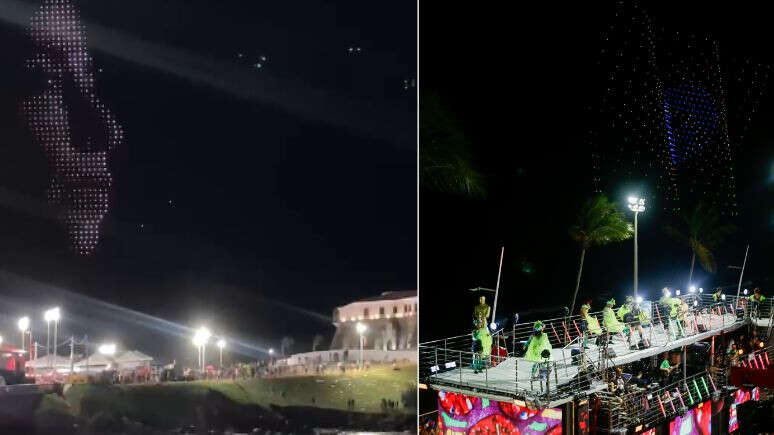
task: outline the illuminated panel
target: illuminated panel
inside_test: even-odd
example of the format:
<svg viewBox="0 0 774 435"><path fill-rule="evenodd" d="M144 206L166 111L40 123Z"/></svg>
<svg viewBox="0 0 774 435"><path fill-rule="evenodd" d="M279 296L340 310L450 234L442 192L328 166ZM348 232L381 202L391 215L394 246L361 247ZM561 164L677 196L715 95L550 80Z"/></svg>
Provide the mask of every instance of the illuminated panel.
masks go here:
<svg viewBox="0 0 774 435"><path fill-rule="evenodd" d="M521 405L504 402L500 402L463 394L439 391L438 400L438 423L439 433L448 434L544 434L557 435L562 434L562 408L546 408L542 410L536 410Z"/></svg>
<svg viewBox="0 0 774 435"><path fill-rule="evenodd" d="M737 409L738 405L745 403L750 400L759 400L759 388L757 386L751 390L739 389L735 392L733 397L734 401L729 408L729 413L728 432L733 432L739 429L739 425L737 413Z"/></svg>
<svg viewBox="0 0 774 435"><path fill-rule="evenodd" d="M29 33L34 46L33 56L28 61L27 68L45 76L42 92L23 102L22 110L35 140L39 143L48 162L49 172L48 201L60 210L60 216L66 227L73 249L84 256L92 253L98 244L102 223L109 209L109 198L113 181L109 166L111 155L123 141L123 132L115 117L97 96L93 61L87 50L85 33L77 10L69 0L46 0L32 17Z"/></svg>
<svg viewBox="0 0 774 435"><path fill-rule="evenodd" d="M684 415L675 417L670 423L669 427L670 435L707 435L711 434L711 425L712 405L712 401L705 401L698 406L687 411Z"/></svg>

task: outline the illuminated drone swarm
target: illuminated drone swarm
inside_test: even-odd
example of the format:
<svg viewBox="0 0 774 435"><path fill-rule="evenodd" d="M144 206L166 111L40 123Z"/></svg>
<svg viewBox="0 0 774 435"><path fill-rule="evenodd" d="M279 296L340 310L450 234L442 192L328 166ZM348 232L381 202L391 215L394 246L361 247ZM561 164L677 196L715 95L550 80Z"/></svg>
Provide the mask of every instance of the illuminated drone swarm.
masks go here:
<svg viewBox="0 0 774 435"><path fill-rule="evenodd" d="M615 192L629 183L655 185L659 195L647 199L669 213L679 213L683 203L699 200L715 206L721 214L732 216L738 214L735 174L736 151L741 143L766 87L770 67L747 59L743 62L724 60L719 41L708 34L672 32L656 26L647 11L635 0L618 0L612 9L608 26L602 31L598 61L599 77L602 81L601 98L598 104L589 104L589 129L587 135L591 151L594 189L598 192Z"/></svg>
<svg viewBox="0 0 774 435"><path fill-rule="evenodd" d="M41 71L47 79L43 92L24 102L22 109L34 137L41 146L48 161L49 171L48 201L61 210L61 218L66 225L73 249L80 254L87 255L93 252L98 244L102 222L109 209L109 198L113 179L109 167L110 155L123 141L122 128L109 110L96 95L93 62L87 50L85 33L77 9L67 0L44 0L43 4L33 16L29 30L34 47L34 55L28 62L28 69Z"/></svg>

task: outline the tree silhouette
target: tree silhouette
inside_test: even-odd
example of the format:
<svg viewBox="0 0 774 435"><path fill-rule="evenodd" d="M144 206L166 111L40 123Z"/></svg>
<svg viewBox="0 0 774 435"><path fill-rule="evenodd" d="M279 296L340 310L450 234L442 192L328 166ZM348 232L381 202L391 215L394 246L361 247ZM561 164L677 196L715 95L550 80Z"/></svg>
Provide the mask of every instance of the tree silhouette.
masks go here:
<svg viewBox="0 0 774 435"><path fill-rule="evenodd" d="M586 202L581 210L576 223L570 230L571 237L579 243L581 248L581 253L575 288L570 305L570 313L573 312L580 283L586 251L594 246L599 246L628 239L633 236L633 228L626 220L624 215L618 211L616 205L612 203L603 195L597 195Z"/></svg>

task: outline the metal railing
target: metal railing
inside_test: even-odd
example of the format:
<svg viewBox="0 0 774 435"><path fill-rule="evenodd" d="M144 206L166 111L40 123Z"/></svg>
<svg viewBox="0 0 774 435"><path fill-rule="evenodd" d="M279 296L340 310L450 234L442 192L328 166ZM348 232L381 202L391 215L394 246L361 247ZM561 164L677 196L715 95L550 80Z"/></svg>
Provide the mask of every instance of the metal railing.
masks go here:
<svg viewBox="0 0 774 435"><path fill-rule="evenodd" d="M721 393L724 386L712 377L708 371L704 371L674 382L667 385L649 389L628 386L625 392L608 390L597 393L600 400L600 411L598 423L598 429L603 433L626 433L632 428L639 426L643 428L653 427L660 422L669 420L675 416L684 414L686 410L695 407Z"/></svg>
<svg viewBox="0 0 774 435"><path fill-rule="evenodd" d="M533 323L513 325L509 331L500 330L493 334L494 354L482 357L474 351L472 333L427 342L419 345L419 372L420 382L459 388L469 391L509 397L522 397L536 401L551 401L586 391L605 389L604 370L616 364L614 358L641 351L643 342L665 350L691 343L690 337L695 337L695 341L729 328L739 326L745 319L744 303L731 295L715 302L710 294L690 294L678 296L684 303L679 311L671 313L657 302L649 303L648 319L618 324L620 332L608 332L602 318L602 312L589 313L598 320L603 331L600 335L583 331L581 315L543 320L544 329L554 350L550 359L537 363L526 362L522 359L525 343L533 333Z"/></svg>

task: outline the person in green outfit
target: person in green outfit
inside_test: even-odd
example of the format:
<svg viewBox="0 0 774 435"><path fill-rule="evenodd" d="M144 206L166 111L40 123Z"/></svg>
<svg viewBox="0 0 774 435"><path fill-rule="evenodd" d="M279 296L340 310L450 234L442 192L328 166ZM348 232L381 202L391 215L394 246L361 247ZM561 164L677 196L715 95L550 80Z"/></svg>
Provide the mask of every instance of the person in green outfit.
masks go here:
<svg viewBox="0 0 774 435"><path fill-rule="evenodd" d="M476 375L487 366L488 359L491 353L492 341L492 337L487 324L487 319L491 312L491 308L488 304L487 306L485 296L480 296L478 305L474 307L473 314L473 351L474 353L472 366Z"/></svg>
<svg viewBox="0 0 774 435"><path fill-rule="evenodd" d="M482 326L475 328L473 332L474 348L473 365L474 373L477 374L481 372L484 368L488 366L488 361L491 354L492 342L492 337L485 321ZM481 325L481 322L477 321L474 322L476 326Z"/></svg>
<svg viewBox="0 0 774 435"><path fill-rule="evenodd" d="M662 377L665 383L667 383L673 370L678 366L676 365L671 365L669 361L669 354L665 352L662 356L662 360L659 367Z"/></svg>
<svg viewBox="0 0 774 435"><path fill-rule="evenodd" d="M626 301L617 311L618 319L624 322L629 330L627 341L632 349L636 349L638 345L632 345L631 338L635 329L636 329L640 336L640 339L645 347L650 347L649 343L645 336L642 324L649 324L649 317L644 311L640 309L639 302L635 304L635 299L631 296L627 296Z"/></svg>
<svg viewBox="0 0 774 435"><path fill-rule="evenodd" d="M581 306L580 310L581 330L583 334L583 347L588 349L588 340L589 336L593 338L600 336L603 332L596 317L589 314L591 306L587 303Z"/></svg>
<svg viewBox="0 0 774 435"><path fill-rule="evenodd" d="M540 321L536 321L533 326L533 333L529 339L526 346L525 360L535 363L532 368L532 375L533 377L538 373L540 364L545 360L542 356L544 350L546 350L550 353L552 349L548 335L544 331L544 324ZM552 359L549 356L548 360Z"/></svg>
<svg viewBox="0 0 774 435"><path fill-rule="evenodd" d="M723 292L722 294L722 288L717 288L715 292L713 293L712 297L713 303L717 303L723 300L722 299Z"/></svg>
<svg viewBox="0 0 774 435"><path fill-rule="evenodd" d="M608 333L616 334L617 333L624 333L628 335L629 331L625 324L619 322L612 308L615 306L615 299L612 299L607 302L605 307L602 312L603 318L603 326Z"/></svg>
<svg viewBox="0 0 774 435"><path fill-rule="evenodd" d="M663 296L659 299L659 303L668 313L668 321L664 323L665 328L669 330L669 333L672 340L683 337L684 336L681 322L683 317L682 308L683 303L681 299L676 297L672 297L668 288L663 288Z"/></svg>
<svg viewBox="0 0 774 435"><path fill-rule="evenodd" d="M750 313L752 318L759 318L760 316L759 305L766 299L761 293L760 287L755 287L752 294L749 298L751 305L751 309Z"/></svg>

